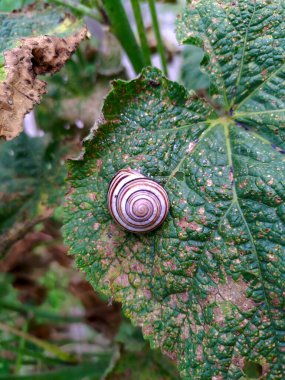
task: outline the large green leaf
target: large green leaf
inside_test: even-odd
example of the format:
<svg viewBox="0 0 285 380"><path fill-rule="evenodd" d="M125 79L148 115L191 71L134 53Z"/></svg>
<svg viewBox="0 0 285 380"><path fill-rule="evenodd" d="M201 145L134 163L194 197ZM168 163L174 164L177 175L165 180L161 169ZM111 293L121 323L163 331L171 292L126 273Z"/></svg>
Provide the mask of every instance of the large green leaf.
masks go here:
<svg viewBox="0 0 285 380"><path fill-rule="evenodd" d="M32 109L34 105L40 101L41 97L45 92L45 82L37 79L37 75L56 72L61 68L74 51L86 34L86 30L81 23L53 10L48 9L40 11L28 11L21 13L0 13L0 128L0 135L7 139L13 138L21 132L23 116Z"/></svg>
<svg viewBox="0 0 285 380"><path fill-rule="evenodd" d="M179 85L164 78L157 69L146 69L138 79L128 83L117 80L103 107L104 122L86 142L84 159L69 163L69 180L71 185L66 207L65 239L76 259L77 264L86 274L88 279L96 289L123 303L124 310L133 322L142 326L145 337L177 361L182 377L186 379L243 379L262 372L265 379L283 379L285 375L284 334L285 326L284 277L284 198L285 162L281 112L284 107L284 86L279 73L275 75L270 62L277 68L277 57L281 48L285 48L282 36L285 26L279 25L284 18L283 2L275 1L215 1L199 0L188 4L179 33L194 42L204 41L211 65L207 67L214 88L224 100L224 106L207 105ZM147 235L141 236L122 231L113 221L107 210L106 199L109 182L117 171L128 166L160 182L168 192L171 204L169 217L160 229ZM222 63L218 60L216 49L233 50L231 61L226 55ZM262 57L265 36L269 33L277 41L267 46L266 57ZM230 28L243 39L232 44ZM253 113L265 107L272 110L261 116ZM215 49L210 49L205 34L211 35ZM268 73L261 84L265 69L263 60L268 60ZM270 100L265 105L261 100L262 96ZM236 17L241 12L244 22Z"/></svg>

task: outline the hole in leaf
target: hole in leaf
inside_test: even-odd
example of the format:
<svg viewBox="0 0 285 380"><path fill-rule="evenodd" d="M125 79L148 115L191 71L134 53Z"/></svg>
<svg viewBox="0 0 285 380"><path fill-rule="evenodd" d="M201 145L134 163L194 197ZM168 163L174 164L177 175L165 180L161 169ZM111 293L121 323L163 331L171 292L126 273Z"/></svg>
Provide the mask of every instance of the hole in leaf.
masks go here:
<svg viewBox="0 0 285 380"><path fill-rule="evenodd" d="M244 366L243 370L245 375L250 379L259 379L262 375L262 366L258 363L247 361Z"/></svg>
<svg viewBox="0 0 285 380"><path fill-rule="evenodd" d="M178 172L175 174L175 178L179 181L184 181L184 173L182 172Z"/></svg>

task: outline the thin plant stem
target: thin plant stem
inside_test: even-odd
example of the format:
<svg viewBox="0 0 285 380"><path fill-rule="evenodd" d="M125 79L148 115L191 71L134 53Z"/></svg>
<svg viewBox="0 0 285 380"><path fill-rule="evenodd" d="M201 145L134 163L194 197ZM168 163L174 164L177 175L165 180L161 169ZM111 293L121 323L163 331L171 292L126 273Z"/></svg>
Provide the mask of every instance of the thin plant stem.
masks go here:
<svg viewBox="0 0 285 380"><path fill-rule="evenodd" d="M142 70L145 65L144 57L142 51L137 42L133 32L130 25L129 21L123 6L120 0L104 0L104 8L106 12L110 22L112 31L118 39L129 58L136 73L138 73Z"/></svg>
<svg viewBox="0 0 285 380"><path fill-rule="evenodd" d="M150 51L148 43L145 29L142 16L139 0L131 0L133 11L135 17L136 23L141 45L142 52L144 56L144 58L146 65L151 65L151 58Z"/></svg>
<svg viewBox="0 0 285 380"><path fill-rule="evenodd" d="M163 71L166 76L168 75L167 64L164 47L163 44L162 40L158 21L155 4L154 0L148 0L150 10L152 19L153 26L157 42L158 51L159 53L162 65Z"/></svg>

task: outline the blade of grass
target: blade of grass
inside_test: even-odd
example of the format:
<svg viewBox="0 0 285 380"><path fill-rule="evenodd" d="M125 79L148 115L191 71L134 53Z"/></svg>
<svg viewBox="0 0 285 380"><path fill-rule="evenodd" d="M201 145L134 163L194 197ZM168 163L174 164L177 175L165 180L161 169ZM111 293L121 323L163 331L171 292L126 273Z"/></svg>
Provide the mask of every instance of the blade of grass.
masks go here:
<svg viewBox="0 0 285 380"><path fill-rule="evenodd" d="M51 356L49 356L34 348L29 348L25 347L22 349L15 345L15 341L9 343L9 342L1 340L1 350L3 350L8 351L12 353L17 354L21 353L24 359L22 360L23 364L28 362L33 364L34 365L40 362L40 363L54 366L56 365L63 364L63 361L57 358L55 358ZM11 356L11 363L15 363L13 356Z"/></svg>
<svg viewBox="0 0 285 380"><path fill-rule="evenodd" d="M17 355L15 367L15 373L16 375L19 374L21 368L22 362L22 357L23 359L22 352L25 346L26 341L23 336L21 338L20 336L19 348L19 352L18 350ZM28 328L28 324L26 320L23 327L23 332L26 333Z"/></svg>
<svg viewBox="0 0 285 380"><path fill-rule="evenodd" d="M105 0L104 3L105 10L109 19L111 26L112 31L118 39L129 58L136 73L138 73L142 70L145 65L144 57L141 49L138 45L123 6L120 0Z"/></svg>
<svg viewBox="0 0 285 380"><path fill-rule="evenodd" d="M139 0L131 0L133 11L135 17L136 23L141 45L142 52L144 56L144 58L146 65L151 65L151 58L150 51L147 39L142 16Z"/></svg>
<svg viewBox="0 0 285 380"><path fill-rule="evenodd" d="M55 345L37 338L31 335L7 325L0 322L0 330L5 332L19 337L24 339L29 342L32 343L38 347L42 348L42 349L65 362L73 363L77 363L78 361L76 357L60 349L60 348Z"/></svg>
<svg viewBox="0 0 285 380"><path fill-rule="evenodd" d="M23 375L19 376L15 375L0 375L0 380L58 380L74 380L85 379L100 380L104 378L105 369L107 368L110 360L110 355L99 354L96 362L88 362L80 364L81 365L61 367L55 370L52 370L48 372L44 371L40 373L36 374Z"/></svg>
<svg viewBox="0 0 285 380"><path fill-rule="evenodd" d="M76 323L84 321L84 317L79 317L69 316L59 315L52 313L44 311L30 305L28 305L30 306L17 304L5 301L0 301L0 308L21 313L24 314L28 314L37 318L44 320L52 321L54 323Z"/></svg>
<svg viewBox="0 0 285 380"><path fill-rule="evenodd" d="M148 0L150 10L152 19L153 27L155 34L156 37L158 50L160 57L162 65L163 71L166 76L168 75L167 64L164 47L163 44L160 31L155 5L154 0Z"/></svg>

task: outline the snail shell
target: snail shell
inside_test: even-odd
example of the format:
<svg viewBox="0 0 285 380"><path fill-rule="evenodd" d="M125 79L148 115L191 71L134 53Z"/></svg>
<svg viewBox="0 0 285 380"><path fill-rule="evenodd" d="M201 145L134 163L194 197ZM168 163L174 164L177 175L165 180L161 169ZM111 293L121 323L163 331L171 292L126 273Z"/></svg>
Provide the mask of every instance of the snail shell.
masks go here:
<svg viewBox="0 0 285 380"><path fill-rule="evenodd" d="M108 208L115 221L126 230L138 233L144 233L152 231L158 228L163 223L167 216L169 209L169 201L167 193L162 186L155 181L150 179L131 169L123 169L118 172L109 185L108 196Z"/></svg>

